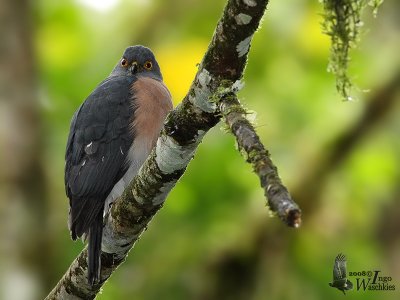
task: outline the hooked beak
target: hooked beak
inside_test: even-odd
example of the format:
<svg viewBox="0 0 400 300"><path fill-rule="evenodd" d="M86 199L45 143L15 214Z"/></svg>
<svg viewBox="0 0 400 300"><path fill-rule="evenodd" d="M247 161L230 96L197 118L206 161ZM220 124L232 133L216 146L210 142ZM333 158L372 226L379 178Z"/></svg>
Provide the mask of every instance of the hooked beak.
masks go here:
<svg viewBox="0 0 400 300"><path fill-rule="evenodd" d="M129 71L133 74L137 73L138 69L138 66L136 62L135 62L129 67Z"/></svg>

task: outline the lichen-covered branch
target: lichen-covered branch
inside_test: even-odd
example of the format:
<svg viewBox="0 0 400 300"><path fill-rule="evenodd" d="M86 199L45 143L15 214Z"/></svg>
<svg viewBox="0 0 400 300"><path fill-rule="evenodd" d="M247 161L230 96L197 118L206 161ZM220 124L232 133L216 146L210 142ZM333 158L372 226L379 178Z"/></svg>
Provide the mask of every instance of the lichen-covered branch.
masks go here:
<svg viewBox="0 0 400 300"><path fill-rule="evenodd" d="M246 63L252 37L258 27L267 5L268 0L229 0L226 6L222 17L219 21L211 42L189 91L187 95L179 106L169 114L156 146L134 179L121 196L113 205L106 219L103 235L102 254L101 282L91 287L87 282L87 252L85 248L71 265L63 277L46 299L93 299L104 283L124 260L127 254L155 214L162 206L167 195L184 172L204 134L218 122L220 118L216 103L210 100L224 81L224 87L230 88L228 82L232 85L242 77Z"/></svg>
<svg viewBox="0 0 400 300"><path fill-rule="evenodd" d="M246 231L246 246L241 248L242 239L238 238L237 242L223 248L207 262L204 263L206 272L212 276L209 280L210 284L200 291L200 295L197 299L232 299L251 299L256 298L260 291L257 287L254 278L273 276L273 271L263 269L267 262L270 267L270 263L283 257L289 257L291 241L279 230L266 226L266 222L256 222L251 229ZM400 98L400 72L396 72L392 79L366 99L365 110L356 123L333 139L328 147L323 147L320 151L324 155L314 155L323 158L311 164L308 172L301 177L299 182L291 188L291 193L301 207L308 220L313 220L315 216L321 212L321 203L324 196L320 193L326 186L328 179L340 169L345 161L353 154L360 142L384 123L391 116L395 115ZM385 224L387 224L387 215L382 214L385 218ZM392 243L394 236L390 236ZM399 207L397 201L395 206ZM381 231L387 233L392 231Z"/></svg>
<svg viewBox="0 0 400 300"><path fill-rule="evenodd" d="M265 148L251 123L246 118L246 111L242 106L234 93L230 93L220 99L219 106L221 112L226 123L235 137L239 148L253 168L255 173L259 176L261 185L268 200L268 204L271 210L279 216L284 222L293 227L299 227L301 223L301 212L298 206L292 199L287 189L282 183L278 175L276 166L273 163L268 152Z"/></svg>

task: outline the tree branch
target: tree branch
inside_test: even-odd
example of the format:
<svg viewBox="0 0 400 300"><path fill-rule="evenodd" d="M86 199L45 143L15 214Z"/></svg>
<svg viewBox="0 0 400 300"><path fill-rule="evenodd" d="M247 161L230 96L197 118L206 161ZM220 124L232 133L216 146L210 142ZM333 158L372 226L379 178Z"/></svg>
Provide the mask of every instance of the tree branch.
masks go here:
<svg viewBox="0 0 400 300"><path fill-rule="evenodd" d="M212 275L211 280L212 284L200 292L200 299L214 299L227 298L231 295L239 296L234 299L251 299L253 296L248 286L257 291L257 287L253 287L255 280L251 280L256 276L260 276L260 266L264 266L266 259L271 269L261 271L261 278L272 276L274 268L271 263L281 257L289 257L290 241L280 232L265 226L265 222L255 224L251 229L246 231L246 237L248 241L244 250L241 239L236 243L214 255L210 261L205 263L205 270ZM399 99L400 85L400 72L397 72L385 85L380 88L365 101L367 103L364 112L356 123L334 138L328 147L323 147L324 158L316 162L310 170L292 190L292 194L299 204L309 220L321 210L321 192L330 176L340 168L345 160L352 154L354 150L364 138L387 118L389 114L393 113ZM390 214L382 214L386 224L390 224ZM383 232L378 229L380 238L385 238ZM391 206L391 212L398 216L395 209ZM247 274L239 278L233 274ZM393 234L390 240L393 241Z"/></svg>
<svg viewBox="0 0 400 300"><path fill-rule="evenodd" d="M246 112L233 92L221 98L219 105L220 110L225 120L231 131L236 138L239 148L246 158L247 162L252 164L254 172L259 176L261 185L267 198L270 209L278 215L284 222L293 227L299 227L301 223L301 213L299 207L292 199L287 189L282 183L277 172L277 169L270 158L268 152L265 148L250 122L245 118Z"/></svg>
<svg viewBox="0 0 400 300"><path fill-rule="evenodd" d="M103 235L102 254L101 282L91 287L87 282L87 249L83 250L73 262L63 277L46 299L93 299L114 270L124 261L126 256L157 211L162 207L166 197L177 181L182 176L196 149L206 132L218 123L220 115L215 101L208 101L218 94L218 89L222 86L229 89L242 77L246 63L252 37L258 27L267 5L268 0L229 0L226 6L222 17L217 25L214 35L189 91L179 106L170 113L155 147L135 178L125 190L121 197L115 201L106 219Z"/></svg>

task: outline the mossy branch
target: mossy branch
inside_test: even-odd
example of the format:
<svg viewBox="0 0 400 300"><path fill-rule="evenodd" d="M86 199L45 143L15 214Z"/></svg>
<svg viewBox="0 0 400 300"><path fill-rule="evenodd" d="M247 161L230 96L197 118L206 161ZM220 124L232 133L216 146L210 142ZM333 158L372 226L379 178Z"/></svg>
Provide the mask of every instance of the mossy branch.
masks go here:
<svg viewBox="0 0 400 300"><path fill-rule="evenodd" d="M352 92L354 88L352 81L349 76L348 71L348 66L350 59L349 51L355 47L359 41L363 22L361 19L362 13L365 7L370 6L373 8L373 13L376 17L378 7L384 0L322 0L324 8L324 20L322 24L324 33L330 36L331 42L331 51L330 60L328 66L328 71L333 73L336 77L336 89L344 100L353 100Z"/></svg>
<svg viewBox="0 0 400 300"><path fill-rule="evenodd" d="M301 212L299 207L292 199L287 189L282 183L279 177L276 167L272 161L269 153L265 148L251 123L246 118L246 111L241 104L234 93L229 93L222 97L219 102L219 108L224 119L230 130L235 137L240 151L245 154L246 161L252 165L254 171L260 179L261 186L264 190L265 195L270 209L280 217L284 222L293 227L299 227L301 223Z"/></svg>

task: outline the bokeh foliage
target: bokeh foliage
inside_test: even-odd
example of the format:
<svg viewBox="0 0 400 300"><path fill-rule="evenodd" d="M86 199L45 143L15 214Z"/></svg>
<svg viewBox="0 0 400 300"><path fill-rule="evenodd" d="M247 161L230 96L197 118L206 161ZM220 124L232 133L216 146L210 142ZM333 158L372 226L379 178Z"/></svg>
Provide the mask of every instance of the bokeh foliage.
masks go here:
<svg viewBox="0 0 400 300"><path fill-rule="evenodd" d="M257 178L235 148L233 137L217 127L206 136L183 178L169 196L164 207L154 219L125 262L104 287L99 299L323 299L338 299L343 295L327 286L331 279L333 259L340 252L347 254L349 270L357 271L378 268L398 281L396 288L400 289L400 270L398 266L400 242L395 220L399 220L400 144L400 106L397 100L390 113L354 145L340 165L332 166L326 177L315 180L308 185L321 187L321 194L304 202L304 223L300 230L289 229L276 218L270 218ZM42 282L42 295L54 285L84 245L70 241L67 225L68 204L63 185L64 151L71 115L96 85L109 74L127 45L143 44L153 48L176 105L182 99L192 80L224 6L225 0L120 1L108 10L97 10L83 4L89 1L69 0L63 1L41 0L34 2L33 12L35 19L34 36L41 116L44 124L42 134L44 143L41 161L45 169L48 205L46 225L47 247L43 249L49 280ZM356 85L370 88L370 93L361 93L356 102L341 102L335 90L335 79L326 71L330 44L329 38L321 33L322 6L314 0L271 1L261 26L254 38L244 79L245 85L239 96L247 108L256 112L256 127L289 189L299 194L310 186L302 186L303 179L327 157L337 138L355 124L368 105L370 97L400 71L399 51L400 41L398 17L399 3L395 0L386 0L380 9L379 18L364 20L370 33L363 38L357 51L353 51L350 72L357 76ZM398 299L398 291L391 293L349 292L350 299ZM232 257L237 258L236 263L223 263ZM225 293L215 292L222 287Z"/></svg>

